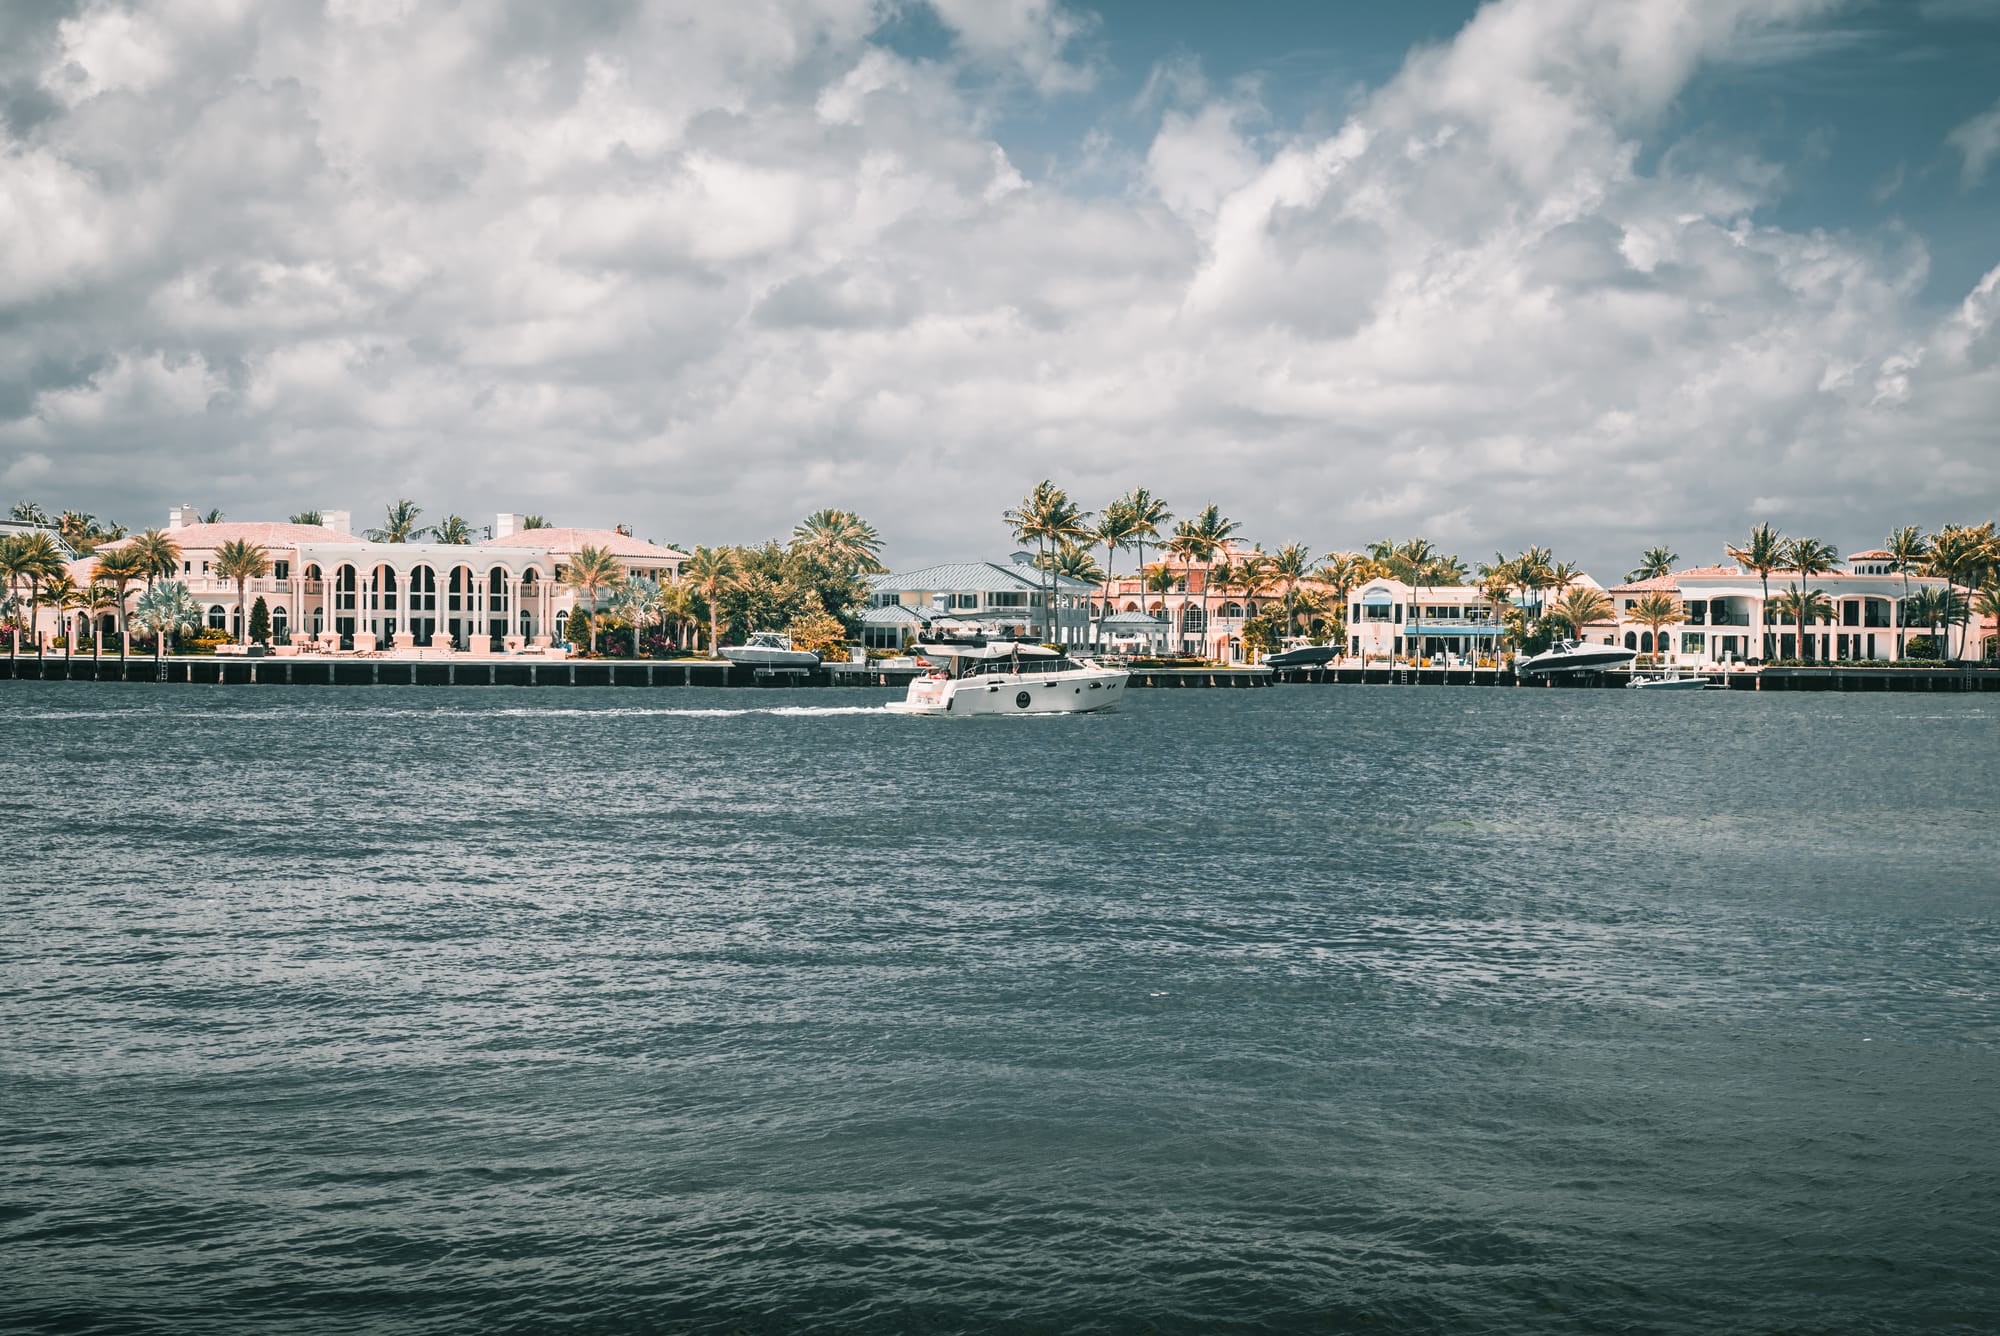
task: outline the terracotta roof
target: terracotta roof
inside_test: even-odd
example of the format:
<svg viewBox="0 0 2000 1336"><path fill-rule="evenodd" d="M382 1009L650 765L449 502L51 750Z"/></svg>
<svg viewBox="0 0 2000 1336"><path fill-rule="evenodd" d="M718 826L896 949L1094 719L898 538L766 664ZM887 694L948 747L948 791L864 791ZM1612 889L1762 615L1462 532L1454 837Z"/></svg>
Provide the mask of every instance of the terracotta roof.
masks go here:
<svg viewBox="0 0 2000 1336"><path fill-rule="evenodd" d="M1704 567L1689 568L1676 573L1676 578L1687 577L1706 577L1739 576L1745 573L1736 566L1710 566Z"/></svg>
<svg viewBox="0 0 2000 1336"><path fill-rule="evenodd" d="M240 540L271 549L294 547L302 543L362 543L362 539L321 526L273 522L224 522L211 524L193 524L165 531L183 551L203 551L216 549L228 542ZM133 535L105 545L98 550L108 550L128 545L134 540Z"/></svg>
<svg viewBox="0 0 2000 1336"><path fill-rule="evenodd" d="M521 547L544 548L558 555L573 555L586 546L599 547L622 559L686 560L685 553L611 530L561 527L547 527L519 531L482 542L481 547Z"/></svg>
<svg viewBox="0 0 2000 1336"><path fill-rule="evenodd" d="M1887 551L1876 549L1851 553L1847 559L1851 561L1860 560L1893 560L1893 554Z"/></svg>
<svg viewBox="0 0 2000 1336"><path fill-rule="evenodd" d="M1607 592L1611 593L1650 592L1679 592L1678 576L1670 574L1665 576L1651 577L1644 580L1622 584L1614 587Z"/></svg>

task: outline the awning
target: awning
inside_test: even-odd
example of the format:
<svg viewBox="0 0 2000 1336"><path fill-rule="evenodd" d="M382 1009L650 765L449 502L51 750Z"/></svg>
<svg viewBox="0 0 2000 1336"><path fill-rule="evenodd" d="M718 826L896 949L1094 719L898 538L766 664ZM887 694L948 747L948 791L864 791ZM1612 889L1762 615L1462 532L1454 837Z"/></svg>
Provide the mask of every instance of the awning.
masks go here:
<svg viewBox="0 0 2000 1336"><path fill-rule="evenodd" d="M1362 605L1372 607L1390 606L1396 601L1390 592L1379 590L1374 590L1365 594L1360 601Z"/></svg>

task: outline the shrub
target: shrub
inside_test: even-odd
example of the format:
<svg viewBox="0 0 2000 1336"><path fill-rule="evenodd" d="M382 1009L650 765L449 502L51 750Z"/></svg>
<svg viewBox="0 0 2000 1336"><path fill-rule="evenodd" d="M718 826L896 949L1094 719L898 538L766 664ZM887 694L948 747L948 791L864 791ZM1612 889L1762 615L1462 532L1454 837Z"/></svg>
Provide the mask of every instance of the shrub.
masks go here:
<svg viewBox="0 0 2000 1336"><path fill-rule="evenodd" d="M265 598L259 595L252 606L249 621L249 639L254 643L268 643L271 637L271 622L269 610Z"/></svg>
<svg viewBox="0 0 2000 1336"><path fill-rule="evenodd" d="M847 630L840 621L819 608L811 608L793 618L787 631L795 649L818 654L823 660L846 659Z"/></svg>
<svg viewBox="0 0 2000 1336"><path fill-rule="evenodd" d="M1941 657L1937 641L1929 635L1916 635L1908 638L1903 657L1910 659L1936 660Z"/></svg>

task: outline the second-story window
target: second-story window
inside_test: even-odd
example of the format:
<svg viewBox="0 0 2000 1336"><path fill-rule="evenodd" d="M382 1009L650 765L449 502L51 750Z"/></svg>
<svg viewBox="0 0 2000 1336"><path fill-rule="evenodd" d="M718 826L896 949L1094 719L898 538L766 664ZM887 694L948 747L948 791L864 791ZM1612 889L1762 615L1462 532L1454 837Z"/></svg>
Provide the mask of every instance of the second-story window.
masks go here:
<svg viewBox="0 0 2000 1336"><path fill-rule="evenodd" d="M283 581L289 579L289 562L280 560L275 563L273 572L274 580Z"/></svg>

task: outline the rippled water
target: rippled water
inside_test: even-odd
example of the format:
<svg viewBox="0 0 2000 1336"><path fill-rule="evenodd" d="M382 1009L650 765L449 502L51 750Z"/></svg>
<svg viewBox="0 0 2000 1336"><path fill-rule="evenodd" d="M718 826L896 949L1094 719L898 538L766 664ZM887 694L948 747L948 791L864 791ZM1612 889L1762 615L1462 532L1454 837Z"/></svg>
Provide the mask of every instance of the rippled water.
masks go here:
<svg viewBox="0 0 2000 1336"><path fill-rule="evenodd" d="M883 715L880 692L226 689L1 683L0 1329L177 1331L1892 1331L2000 1329L2000 713L1981 698L1296 687L1254 692L1143 692L1112 717L944 721Z"/></svg>

